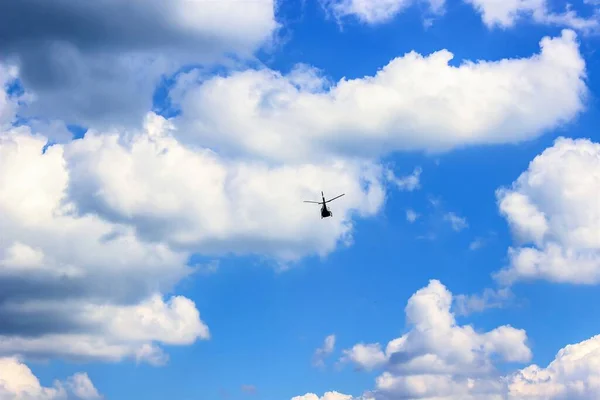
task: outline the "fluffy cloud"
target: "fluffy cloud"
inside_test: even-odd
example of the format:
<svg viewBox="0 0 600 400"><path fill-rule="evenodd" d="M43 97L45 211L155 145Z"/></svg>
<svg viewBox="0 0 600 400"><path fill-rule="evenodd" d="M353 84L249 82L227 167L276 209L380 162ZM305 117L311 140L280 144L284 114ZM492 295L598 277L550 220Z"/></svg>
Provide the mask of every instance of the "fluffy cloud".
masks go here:
<svg viewBox="0 0 600 400"><path fill-rule="evenodd" d="M278 26L275 20L274 0L260 0L241 2L234 0L206 1L174 0L132 1L126 8L119 0L102 0L91 2L26 0L3 3L0 9L0 53L17 61L22 68L22 78L26 86L38 99L31 105L27 114L61 119L70 123L101 125L106 123L135 124L152 105L152 94L163 73L172 73L184 63L216 61L228 52L248 57L262 44L269 39Z"/></svg>
<svg viewBox="0 0 600 400"><path fill-rule="evenodd" d="M321 398L317 395L312 393L308 393L302 396L295 396L290 400L352 400L352 396L342 394L338 392L333 391L325 393Z"/></svg>
<svg viewBox="0 0 600 400"><path fill-rule="evenodd" d="M130 355L157 363L165 361L153 341L171 344L189 344L210 335L193 303L187 299L177 296L166 302L159 296L192 271L185 264L191 250L220 253L235 252L269 254L284 260L293 260L313 252L324 254L334 249L339 238L349 240L352 213L373 214L382 205L383 189L371 172L344 162L330 165L272 169L260 164L228 163L207 150L193 151L181 146L161 130L162 118L155 116L150 119L147 131L124 144L122 137L92 134L68 145L55 145L42 152L46 139L30 135L24 127L0 136L0 267L0 283L3 287L0 310L4 322L0 334L0 353L15 352L38 356L88 357L117 360ZM334 207L337 218L315 230L313 221L318 217L318 209L301 204L302 200L324 186L347 194ZM372 185L365 189L362 179L372 179Z"/></svg>
<svg viewBox="0 0 600 400"><path fill-rule="evenodd" d="M504 28L513 27L521 17L527 16L532 18L536 23L563 26L587 32L600 29L600 14L596 11L593 17L585 18L578 16L576 12L572 10L570 5L566 4L566 11L557 13L552 11L547 0L463 0L471 5L482 14L482 18L485 24L489 27L493 27L498 26Z"/></svg>
<svg viewBox="0 0 600 400"><path fill-rule="evenodd" d="M49 130L56 137L66 121L54 121L11 127L19 101L5 89L0 97L0 282L0 355L20 354L24 357L116 361L128 358L160 365L168 359L159 345L187 345L211 336L192 300L180 296L164 297L195 270L186 264L193 252L209 255L238 254L263 254L284 263L310 255L327 255L341 243L350 243L354 218L375 215L384 203L386 181L395 181L401 188L416 189L419 170L409 180L399 180L371 158L396 150L423 149L437 152L468 144L509 142L528 139L575 116L583 107L585 67L573 33L566 30L560 38L542 40L541 55L526 59L449 66L450 53L442 51L425 58L413 53L394 60L374 77L340 82L332 87L311 68L299 68L285 76L266 70L238 72L226 77L203 78L195 72L183 76L170 95L182 108L181 116L170 121L149 112L141 129L92 129L80 140L46 147ZM117 65L112 54L100 54L92 35L92 49L72 60L84 70L71 74L78 79L57 89L53 75L36 81L35 73L27 70L27 57L19 59L22 81L33 89L27 99L30 114L46 102L63 105L79 115L64 116L65 110L47 108L49 115L67 120L94 119L68 101L95 110L97 105L83 103L69 85L88 79L112 96L114 91L126 102L129 88L144 98L143 88L119 84L120 75L110 77L115 86L106 86L92 74L111 76L102 65ZM319 192L347 194L332 204L335 217L315 226L319 209L301 202L318 198ZM154 64L124 57L125 68L163 68L159 57ZM0 77L5 88L19 75L19 69L2 66ZM135 49L140 44L133 39L123 44ZM21 40L17 34L8 41L16 46ZM56 93L74 98L59 102ZM484 339L473 333L474 346ZM73 46L73 37L58 46ZM201 81L187 88L190 78ZM93 64L94 74L84 71ZM101 103L114 105L107 97ZM508 88L497 96L497 88ZM490 95L481 100L482 90Z"/></svg>
<svg viewBox="0 0 600 400"><path fill-rule="evenodd" d="M574 139L558 138L553 145L535 158L510 188L500 188L497 192L498 203L501 213L506 217L518 245L509 249L510 264L495 276L502 282L508 284L518 280L545 279L552 281L585 284L600 283L600 205L598 193L600 193L600 144L586 139Z"/></svg>
<svg viewBox="0 0 600 400"><path fill-rule="evenodd" d="M133 226L139 236L151 241L165 241L170 247L209 254L237 253L269 255L284 261L292 261L311 254L325 255L333 250L340 240L351 240L352 215L370 216L379 211L384 199L383 169L372 163L340 159L313 164L270 166L263 162L246 162L227 159L206 148L189 148L182 145L174 138L175 131L170 123L161 117L151 114L147 121L145 131L126 138L117 134L103 134L89 133L84 140L74 142L65 148L65 160L70 172L70 196L82 214L97 214L114 223ZM321 189L332 195L346 194L330 206L336 217L316 227L314 222L319 216L319 207L301 203L305 200L319 200Z"/></svg>
<svg viewBox="0 0 600 400"><path fill-rule="evenodd" d="M428 286L416 292L410 299L406 308L407 321L412 326L408 333L389 342L384 350L379 344L359 344L345 351L342 360L369 369L383 369L383 373L376 378L375 389L356 397L335 392L326 393L323 397L310 393L291 400L323 400L327 399L362 400L399 400L403 399L438 400L590 400L600 397L600 335L576 344L568 345L559 351L553 361L545 368L533 364L502 376L495 368L492 361L525 362L531 358L531 352L527 345L525 332L508 326L503 326L486 333L478 333L470 326L458 326L449 308L454 296L439 282L431 281Z"/></svg>
<svg viewBox="0 0 600 400"><path fill-rule="evenodd" d="M164 297L175 285L198 269L186 265L194 252L219 255L230 253L265 255L285 263L311 254L326 255L341 242L350 244L353 217L374 215L384 203L386 170L373 162L339 157L315 164L273 165L264 162L235 160L221 156L207 148L183 145L172 135L176 128L162 117L149 113L142 130L89 131L82 140L48 146L42 126L10 126L19 105L6 89L18 75L18 69L2 67L2 123L0 135L0 320L0 356L18 354L24 357L114 361L133 359L159 365L168 360L160 345L188 345L211 336L192 300L179 296ZM336 217L315 227L314 221L319 219L318 209L301 201L317 197L321 190L347 194L331 206Z"/></svg>
<svg viewBox="0 0 600 400"><path fill-rule="evenodd" d="M569 121L582 111L587 90L585 82L585 63L580 54L574 32L565 30L560 37L542 39L540 53L528 58L495 61L464 62L458 67L448 65L453 56L447 49L425 56L412 52L393 60L373 76L331 83L312 68L301 66L286 75L267 69L237 71L225 77L205 77L195 72L183 76L170 95L183 113L172 121L177 127L176 137L184 143L210 147L230 156L262 157L277 162L301 162L321 160L338 155L366 157L375 157L395 151L410 150L443 151L468 145L518 142L537 137L547 130Z"/></svg>
<svg viewBox="0 0 600 400"><path fill-rule="evenodd" d="M340 361L343 362L352 362L361 369L367 370L369 371L375 368L383 366L387 361L388 359L386 355L382 350L380 344L368 344L360 343L349 349L343 350L343 356Z"/></svg>
<svg viewBox="0 0 600 400"><path fill-rule="evenodd" d="M39 381L29 368L18 359L13 357L7 358L0 358L0 400L98 400L102 398L86 373L77 373L63 382L55 381L53 387L42 387Z"/></svg>
<svg viewBox="0 0 600 400"><path fill-rule="evenodd" d="M544 369L536 365L532 365L513 374L509 379L509 398L514 399L541 400L588 400L600 398L600 348L600 334L577 344L568 345L559 351L553 361Z"/></svg>
<svg viewBox="0 0 600 400"><path fill-rule="evenodd" d="M417 2L416 0L320 0L333 14L338 20L344 17L353 16L362 22L369 24L378 24L388 22L405 9ZM420 0L418 2L427 3L431 12L438 14L442 12L445 4L445 0Z"/></svg>
<svg viewBox="0 0 600 400"><path fill-rule="evenodd" d="M389 342L384 350L379 343L365 345L359 344L350 349L344 351L343 362L351 362L361 368L369 370L383 368L384 372L376 379L376 389L371 395L378 399L413 398L441 398L445 396L455 396L459 398L480 397L498 391L497 373L492 362L493 357L509 362L527 362L531 357L531 352L526 343L527 337L525 331L508 326L502 326L485 333L479 333L470 325L461 326L457 324L451 309L453 295L438 281L432 280L428 286L416 292L409 300L405 310L408 324L411 328L408 333Z"/></svg>
<svg viewBox="0 0 600 400"><path fill-rule="evenodd" d="M600 360L600 335L579 343L568 345L559 351L552 362L545 369L534 364L499 378L486 380L469 378L465 379L452 379L438 375L418 375L409 380L399 380L391 374L384 374L377 379L377 386L396 389L392 393L380 390L366 393L358 398L333 392L338 396L332 399L357 400L394 400L407 399L436 400L440 399L449 400L590 400L600 397L600 373L598 367ZM291 400L317 400L329 399L326 394L321 398L314 394L308 394L304 396L295 397Z"/></svg>
<svg viewBox="0 0 600 400"><path fill-rule="evenodd" d="M189 344L198 339L208 339L208 329L201 320L193 302L177 295L165 301L160 294L168 291L192 271L186 266L187 254L168 249L164 244L141 242L130 227L110 223L94 215L76 216L76 204L68 198L69 174L64 147L52 146L43 152L46 139L30 134L27 128L22 127L0 134L0 306L0 355L20 354L26 356L46 358L56 356L72 359L99 359L116 361L128 356L158 364L166 359L154 342L176 345Z"/></svg>

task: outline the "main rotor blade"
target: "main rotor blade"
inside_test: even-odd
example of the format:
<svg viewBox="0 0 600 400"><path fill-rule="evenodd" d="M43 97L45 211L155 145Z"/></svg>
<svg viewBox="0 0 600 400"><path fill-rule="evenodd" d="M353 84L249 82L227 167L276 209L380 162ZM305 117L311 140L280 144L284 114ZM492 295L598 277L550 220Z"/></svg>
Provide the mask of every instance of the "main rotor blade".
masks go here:
<svg viewBox="0 0 600 400"><path fill-rule="evenodd" d="M322 202L308 201L304 201L304 203L309 203L318 204L322 204Z"/></svg>
<svg viewBox="0 0 600 400"><path fill-rule="evenodd" d="M345 195L346 194L342 194L338 196L326 201L326 203L330 202L341 197Z"/></svg>

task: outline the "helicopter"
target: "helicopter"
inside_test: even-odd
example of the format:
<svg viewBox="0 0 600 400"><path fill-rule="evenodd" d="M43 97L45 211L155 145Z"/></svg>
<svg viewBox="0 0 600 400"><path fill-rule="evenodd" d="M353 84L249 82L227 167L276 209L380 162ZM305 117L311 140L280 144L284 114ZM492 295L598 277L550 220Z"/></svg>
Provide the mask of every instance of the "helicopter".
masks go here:
<svg viewBox="0 0 600 400"><path fill-rule="evenodd" d="M322 196L322 202L310 201L304 201L305 203L322 204L321 211L321 219L329 217L333 217L333 213L327 208L326 203L330 202L345 195L346 194L342 194L331 199L326 201L323 192L321 192Z"/></svg>

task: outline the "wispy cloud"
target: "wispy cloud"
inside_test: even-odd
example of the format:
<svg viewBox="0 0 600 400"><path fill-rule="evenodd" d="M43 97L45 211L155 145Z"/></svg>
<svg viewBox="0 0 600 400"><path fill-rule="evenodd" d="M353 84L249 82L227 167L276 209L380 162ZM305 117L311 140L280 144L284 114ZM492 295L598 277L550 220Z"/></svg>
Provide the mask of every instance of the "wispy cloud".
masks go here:
<svg viewBox="0 0 600 400"><path fill-rule="evenodd" d="M333 334L326 337L324 341L323 346L317 349L314 354L313 359L313 365L319 367L323 367L325 358L327 358L333 351L335 347L336 338L337 337Z"/></svg>
<svg viewBox="0 0 600 400"><path fill-rule="evenodd" d="M213 260L209 262L202 264L197 264L193 266L194 270L198 273L204 275L211 275L219 271L220 265L220 261L218 260Z"/></svg>
<svg viewBox="0 0 600 400"><path fill-rule="evenodd" d="M449 212L444 215L444 220L450 223L452 227L453 230L458 232L464 229L468 228L468 224L466 218L458 216L453 212Z"/></svg>
<svg viewBox="0 0 600 400"><path fill-rule="evenodd" d="M485 239L480 237L477 238L476 238L470 243L469 248L469 249L474 251L479 249L485 245Z"/></svg>
<svg viewBox="0 0 600 400"><path fill-rule="evenodd" d="M487 309L497 308L501 308L507 305L513 298L513 294L509 287L496 290L488 288L486 288L480 296L480 294L466 295L456 295L454 307L457 315L467 316L473 313L481 312Z"/></svg>
<svg viewBox="0 0 600 400"><path fill-rule="evenodd" d="M469 244L469 248L472 252L473 251L480 249L485 246L491 241L493 241L495 236L496 236L496 233L492 231L493 232L489 232L486 236L481 236L475 237L471 243Z"/></svg>
<svg viewBox="0 0 600 400"><path fill-rule="evenodd" d="M412 209L408 209L406 212L406 218L408 222L413 223L418 219L420 215L413 210Z"/></svg>
<svg viewBox="0 0 600 400"><path fill-rule="evenodd" d="M253 385L242 385L241 388L242 392L249 394L254 394L257 392L257 388Z"/></svg>
<svg viewBox="0 0 600 400"><path fill-rule="evenodd" d="M407 191L413 191L419 189L421 186L420 182L420 178L422 171L422 167L416 167L413 172L409 175L402 177L397 177L392 170L387 170L387 180L395 184L400 190Z"/></svg>

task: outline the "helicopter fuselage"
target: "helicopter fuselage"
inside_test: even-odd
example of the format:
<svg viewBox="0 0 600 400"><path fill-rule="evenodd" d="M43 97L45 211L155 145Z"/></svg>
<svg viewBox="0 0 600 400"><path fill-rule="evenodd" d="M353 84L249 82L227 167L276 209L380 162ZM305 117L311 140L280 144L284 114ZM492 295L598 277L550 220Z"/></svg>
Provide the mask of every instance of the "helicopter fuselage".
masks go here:
<svg viewBox="0 0 600 400"><path fill-rule="evenodd" d="M325 198L323 192L321 192L322 198L322 202L310 201L303 201L306 203L320 204L321 206L321 219L329 217L333 217L333 213L328 209L327 204L327 203L332 201L345 195L343 194L342 194L333 198L329 200L325 200Z"/></svg>

